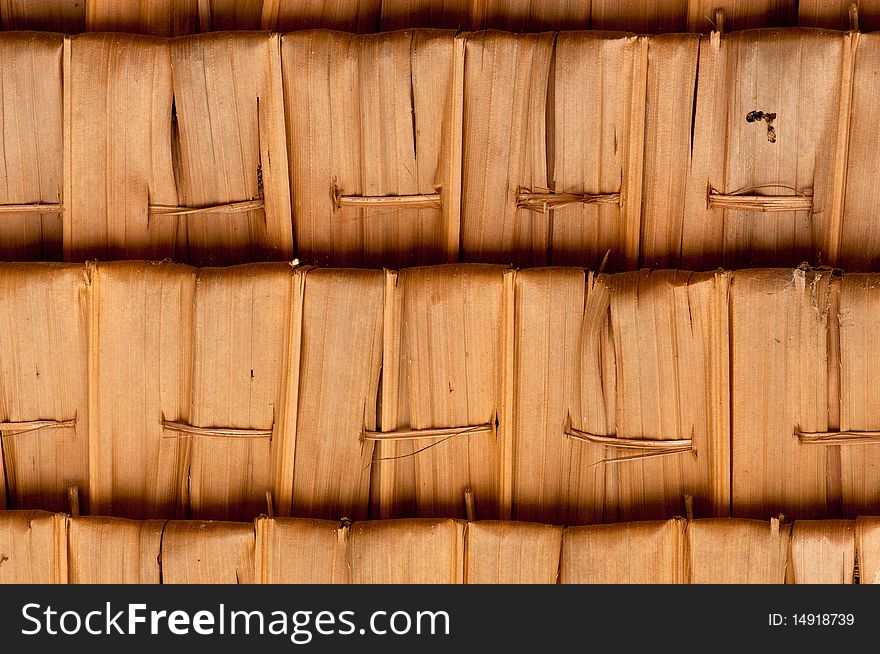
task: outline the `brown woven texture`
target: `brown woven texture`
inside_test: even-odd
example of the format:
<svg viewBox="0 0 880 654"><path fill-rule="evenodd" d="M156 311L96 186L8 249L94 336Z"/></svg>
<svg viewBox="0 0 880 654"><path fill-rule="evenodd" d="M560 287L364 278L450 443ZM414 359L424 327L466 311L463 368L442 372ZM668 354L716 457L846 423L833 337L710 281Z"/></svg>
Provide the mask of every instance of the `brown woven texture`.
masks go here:
<svg viewBox="0 0 880 654"><path fill-rule="evenodd" d="M856 521L797 521L793 524L739 519L678 519L563 528L528 522L415 519L356 522L260 517L254 523L138 520L100 517L75 517L38 511L0 511L0 583L441 583L445 584L528 583L837 583L874 583L877 560L876 518L860 518Z"/></svg>
<svg viewBox="0 0 880 654"><path fill-rule="evenodd" d="M122 0L0 0L0 261L0 274L0 581L50 583L846 583L880 580L880 514L880 426L874 393L880 215L876 207L878 91L880 3L802 0L670 0L621 3L604 0Z"/></svg>
<svg viewBox="0 0 880 654"><path fill-rule="evenodd" d="M73 490L82 513L132 518L249 520L266 510L268 492L277 515L320 519L415 518L513 519L571 525L666 519L689 511L700 517L852 518L877 511L880 435L870 380L879 351L872 327L880 301L877 275L802 268L703 273L659 270L599 275L579 268L514 269L486 264L458 264L385 271L311 268L276 262L201 269L173 263L134 261L90 264L0 263L0 270L0 434L2 501L15 509L68 510Z"/></svg>
<svg viewBox="0 0 880 654"><path fill-rule="evenodd" d="M641 36L623 32L589 31L525 34L421 29L368 35L324 31L211 33L173 38L95 33L69 36L0 31L2 119L8 127L0 136L0 255L7 260L172 259L199 266L299 259L303 263L338 266L397 267L460 261L519 265L574 265L609 271L635 270L641 266L709 270L719 267L830 265L871 272L880 256L880 220L873 194L877 179L876 81L880 55L877 35L803 27L726 33Z"/></svg>

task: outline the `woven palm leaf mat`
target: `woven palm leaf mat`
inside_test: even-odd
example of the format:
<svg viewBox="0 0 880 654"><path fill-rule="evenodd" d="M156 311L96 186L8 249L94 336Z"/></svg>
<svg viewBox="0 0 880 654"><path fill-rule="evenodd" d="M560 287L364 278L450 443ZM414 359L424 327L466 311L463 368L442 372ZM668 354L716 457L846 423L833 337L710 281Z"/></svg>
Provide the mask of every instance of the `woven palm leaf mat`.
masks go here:
<svg viewBox="0 0 880 654"><path fill-rule="evenodd" d="M0 582L335 583L865 583L880 580L876 513L880 515L880 420L873 380L880 357L878 158L880 3L801 0L611 2L604 0L382 0L205 0L0 0L0 261L0 290Z"/></svg>
<svg viewBox="0 0 880 654"><path fill-rule="evenodd" d="M797 521L791 524L742 519L679 519L564 528L528 522L413 519L356 522L260 517L254 523L147 520L65 515L38 511L0 511L0 581L12 583L457 583L852 583L856 578L870 584L878 575L880 519Z"/></svg>
<svg viewBox="0 0 880 654"><path fill-rule="evenodd" d="M201 266L275 260L339 266L395 267L463 261L519 265L572 265L617 272L645 266L705 270L719 267L829 265L870 272L880 257L880 211L875 201L878 143L876 124L880 35L791 27L726 33L641 36L593 31L527 34L417 30L368 35L324 31L212 33L169 39L128 34L89 33L72 37L46 33L0 32L2 131L0 135L0 255L4 260L172 259Z"/></svg>
<svg viewBox="0 0 880 654"><path fill-rule="evenodd" d="M880 302L878 275L805 268L705 272L659 271L601 274L578 268L517 269L489 264L457 264L396 270L329 269L268 263L199 269L179 264L134 261L90 264L0 263L0 426L3 462L0 501L18 509L68 510L72 487L83 513L138 518L252 519L265 510L268 492L278 515L332 519L432 517L529 520L563 525L671 518L684 513L687 494L698 517L852 518L880 511L880 428L871 379L880 350L875 328Z"/></svg>

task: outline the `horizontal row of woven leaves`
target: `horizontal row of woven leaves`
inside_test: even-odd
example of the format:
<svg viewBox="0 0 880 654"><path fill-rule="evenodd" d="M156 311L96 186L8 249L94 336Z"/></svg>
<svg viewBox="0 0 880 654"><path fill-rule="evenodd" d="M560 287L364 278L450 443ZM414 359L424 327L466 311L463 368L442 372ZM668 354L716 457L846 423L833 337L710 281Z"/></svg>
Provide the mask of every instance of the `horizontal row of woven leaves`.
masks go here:
<svg viewBox="0 0 880 654"><path fill-rule="evenodd" d="M23 583L467 583L853 583L858 573L861 583L874 583L880 563L880 519L781 522L732 519L676 520L567 528L513 521L395 520L347 522L261 517L252 523L148 520L144 521L20 511L0 511L0 551L5 553L0 582Z"/></svg>
<svg viewBox="0 0 880 654"><path fill-rule="evenodd" d="M128 35L89 34L71 38L39 33L0 33L3 132L0 136L0 258L8 260L163 259L206 265L293 259L325 265L405 266L454 261L570 265L621 271L642 266L694 269L797 265L802 261L870 271L880 255L880 212L873 193L880 149L875 123L880 36L816 30L744 31L725 36L676 35L643 37L594 32L527 34L418 31L368 36L314 30L287 34L223 32L168 40Z"/></svg>

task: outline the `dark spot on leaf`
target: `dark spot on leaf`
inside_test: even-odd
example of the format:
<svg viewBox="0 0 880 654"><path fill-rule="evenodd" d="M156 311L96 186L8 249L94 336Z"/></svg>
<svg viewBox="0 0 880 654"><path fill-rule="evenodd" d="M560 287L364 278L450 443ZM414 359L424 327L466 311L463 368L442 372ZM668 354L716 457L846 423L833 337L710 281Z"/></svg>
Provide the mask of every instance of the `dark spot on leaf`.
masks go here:
<svg viewBox="0 0 880 654"><path fill-rule="evenodd" d="M747 113L746 120L748 123L752 123L762 121L767 124L767 137L769 142L775 143L777 135L773 123L777 115L773 112L765 112L758 110L754 110Z"/></svg>

